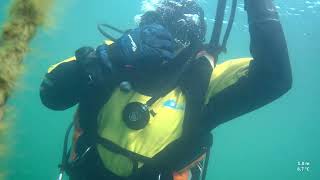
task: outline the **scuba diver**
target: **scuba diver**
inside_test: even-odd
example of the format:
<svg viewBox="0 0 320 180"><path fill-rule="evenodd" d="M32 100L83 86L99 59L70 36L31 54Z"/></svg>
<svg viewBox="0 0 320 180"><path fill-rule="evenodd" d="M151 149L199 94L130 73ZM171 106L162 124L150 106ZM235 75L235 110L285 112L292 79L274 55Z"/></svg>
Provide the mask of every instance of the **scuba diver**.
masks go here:
<svg viewBox="0 0 320 180"><path fill-rule="evenodd" d="M62 111L77 105L77 111L75 115L75 136L72 151L65 156L60 168L67 172L71 180L86 180L90 179L109 180L197 180L204 177L212 141L211 131L221 124L259 108L277 99L288 91L292 84L292 77L287 46L276 8L271 0L245 0L245 8L247 12L251 42L250 47L252 58L245 58L230 60L220 64L216 63L215 55L209 52L205 44L206 26L203 9L193 0L162 0L156 9L143 14L138 27L128 31L113 42L107 42L95 48L85 46L75 51L75 56L50 67L41 85L40 92L42 103L52 110Z"/></svg>

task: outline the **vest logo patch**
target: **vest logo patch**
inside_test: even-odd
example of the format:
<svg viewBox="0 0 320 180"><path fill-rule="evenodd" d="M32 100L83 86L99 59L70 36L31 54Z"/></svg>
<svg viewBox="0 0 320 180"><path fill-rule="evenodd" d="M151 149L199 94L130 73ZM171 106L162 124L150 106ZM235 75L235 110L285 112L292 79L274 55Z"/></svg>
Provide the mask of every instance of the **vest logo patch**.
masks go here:
<svg viewBox="0 0 320 180"><path fill-rule="evenodd" d="M184 110L185 108L185 106L183 105L176 104L178 103L176 101L171 99L172 100L168 100L163 103L163 106L171 109L178 110Z"/></svg>

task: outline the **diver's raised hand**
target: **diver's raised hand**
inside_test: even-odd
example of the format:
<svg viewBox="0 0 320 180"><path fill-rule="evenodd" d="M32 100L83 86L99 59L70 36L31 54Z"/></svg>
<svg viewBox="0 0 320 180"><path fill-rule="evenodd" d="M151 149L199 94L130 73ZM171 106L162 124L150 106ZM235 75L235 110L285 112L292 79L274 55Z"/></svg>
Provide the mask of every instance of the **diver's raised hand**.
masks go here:
<svg viewBox="0 0 320 180"><path fill-rule="evenodd" d="M244 0L245 6L245 8L248 14L248 20L250 24L255 23L259 23L272 20L273 21L279 21L279 19L277 11L275 5L273 4L273 0Z"/></svg>
<svg viewBox="0 0 320 180"><path fill-rule="evenodd" d="M174 41L169 31L162 26L158 24L152 24L150 25L146 25L132 30L125 34L120 38L116 41L114 45L110 46L111 49L117 49L118 53L118 58L112 58L113 65L141 70L144 68L156 68L169 61L174 58Z"/></svg>

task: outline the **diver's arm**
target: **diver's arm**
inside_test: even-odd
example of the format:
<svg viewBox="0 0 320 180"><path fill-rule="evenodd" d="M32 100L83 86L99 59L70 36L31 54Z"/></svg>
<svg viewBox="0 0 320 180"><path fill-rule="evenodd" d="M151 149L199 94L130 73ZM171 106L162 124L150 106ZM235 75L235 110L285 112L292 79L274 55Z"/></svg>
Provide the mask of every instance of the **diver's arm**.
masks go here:
<svg viewBox="0 0 320 180"><path fill-rule="evenodd" d="M292 84L292 76L287 47L283 31L275 8L271 0L247 0L247 7L251 41L251 53L254 59L250 63L247 74L239 79L238 81L215 95L211 98L207 106L205 114L207 118L207 125L211 130L220 124L261 107L269 103L278 98L289 90Z"/></svg>
<svg viewBox="0 0 320 180"><path fill-rule="evenodd" d="M41 86L40 94L42 102L50 109L59 110L64 110L73 106L84 99L89 99L100 89L104 89L106 85L110 87L120 81L129 79L132 70L142 70L147 67L157 67L165 62L173 59L174 54L173 45L174 41L169 32L163 26L156 24L152 24L134 29L126 33L114 43L110 45L103 44L95 50L89 47L85 47L81 48L76 51L76 61L66 62L59 65L46 75L46 77Z"/></svg>
<svg viewBox="0 0 320 180"><path fill-rule="evenodd" d="M74 60L75 61L64 62L60 64L52 70L46 74L41 84L40 91L40 97L43 104L50 109L57 110L64 110L73 106L79 102L80 93L83 85L83 76L79 67L78 63Z"/></svg>
<svg viewBox="0 0 320 180"><path fill-rule="evenodd" d="M287 89L291 87L292 81L292 75L287 46L283 30L276 9L271 0L247 0L247 7L249 27L251 40L250 49L254 60L250 66L249 75L250 76L255 79L258 83L262 80L267 81L267 85L275 88L276 93L279 88Z"/></svg>
<svg viewBox="0 0 320 180"><path fill-rule="evenodd" d="M50 70L45 76L40 88L40 96L43 104L47 107L53 110L64 110L69 108L75 105L84 99L92 97L98 89L101 89L106 86L111 86L111 73L108 62L107 54L104 54L104 60L100 57L96 56L101 54L94 50L95 49L88 47L82 47L76 51L76 56L73 60L60 63Z"/></svg>

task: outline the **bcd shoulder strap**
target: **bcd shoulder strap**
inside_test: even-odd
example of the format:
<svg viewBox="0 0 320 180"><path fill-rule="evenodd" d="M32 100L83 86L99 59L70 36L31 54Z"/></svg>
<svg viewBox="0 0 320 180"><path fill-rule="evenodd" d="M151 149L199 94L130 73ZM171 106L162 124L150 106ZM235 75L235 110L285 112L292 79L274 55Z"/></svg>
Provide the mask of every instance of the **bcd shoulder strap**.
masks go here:
<svg viewBox="0 0 320 180"><path fill-rule="evenodd" d="M184 137L189 135L194 136L202 134L201 127L204 124L201 122L203 109L205 108L205 101L208 89L209 83L213 69L211 64L208 59L204 57L200 57L200 58L193 62L193 64L183 75L182 80L180 84L181 88L185 95L187 100L185 113L184 126L184 133L185 131Z"/></svg>
<svg viewBox="0 0 320 180"><path fill-rule="evenodd" d="M205 102L207 91L213 68L209 60L204 57L202 57L193 62L189 67L184 73L179 86L180 86L182 90L186 97L186 102L185 117L183 127L183 133L182 137L168 145L165 149L156 155L155 155L153 159L156 164L155 166L166 168L166 170L177 170L181 169L185 167L191 162L196 159L207 151L211 147L212 141L212 136L210 132L206 132L202 131L204 124L202 117L202 113L205 106Z"/></svg>

